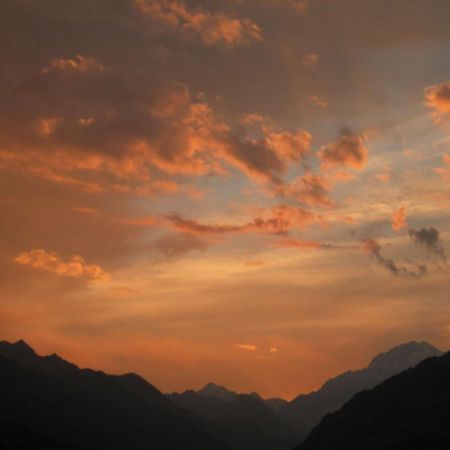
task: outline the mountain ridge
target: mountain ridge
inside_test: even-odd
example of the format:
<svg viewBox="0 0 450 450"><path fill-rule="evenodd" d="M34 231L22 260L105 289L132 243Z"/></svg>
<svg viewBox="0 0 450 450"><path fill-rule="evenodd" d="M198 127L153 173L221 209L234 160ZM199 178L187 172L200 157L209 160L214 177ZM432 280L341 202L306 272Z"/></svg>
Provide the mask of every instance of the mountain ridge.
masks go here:
<svg viewBox="0 0 450 450"><path fill-rule="evenodd" d="M354 450L358 449L373 450L423 450L424 448L436 450L447 450L450 446L450 388L448 381L450 377L450 351L442 356L431 357L423 361L416 366L391 377L370 390L365 390L357 394L336 412L326 415L303 443L294 450Z"/></svg>
<svg viewBox="0 0 450 450"><path fill-rule="evenodd" d="M412 341L392 347L389 351L378 353L369 363L367 367L356 370L347 371L327 380L319 389L308 394L302 394L280 407L278 414L285 420L292 425L296 424L297 437L301 440L305 439L309 433L320 421L325 415L337 410L357 393L366 389L370 389L388 378L412 367L430 357L443 355L443 352L425 341Z"/></svg>
<svg viewBox="0 0 450 450"><path fill-rule="evenodd" d="M16 423L36 432L84 450L121 450L128 448L143 450L151 447L177 450L181 447L191 450L230 449L216 435L216 431L205 421L171 402L151 384L137 375L111 375L89 369L81 369L59 357L42 357L30 351L21 343L11 344L0 341L0 419L6 422Z"/></svg>
<svg viewBox="0 0 450 450"><path fill-rule="evenodd" d="M354 370L349 370L329 379L318 389L305 394L301 394L290 401L282 399L263 399L256 393L239 394L225 387L210 382L198 391L190 390L179 393L167 394L173 401L203 417L223 418L223 410L231 414L230 407L239 396L243 398L253 396L261 400L265 406L287 425L283 432L288 436L303 440L325 415L338 409L356 393L374 386L388 378L419 363L429 357L443 355L442 351L425 341L409 341L379 353L370 360L365 368ZM243 418L238 412L234 412L235 417ZM249 414L244 420L252 420ZM215 400L207 401L208 397Z"/></svg>
<svg viewBox="0 0 450 450"><path fill-rule="evenodd" d="M0 394L11 395L5 386L11 387L17 381L11 373L18 373L18 379L29 380L16 388L16 398L9 396L11 403L18 402L27 405L28 400L20 397L19 392L29 392L32 397L44 403L53 402L54 407L63 409L63 403L56 401L60 397L74 403L76 411L81 412L88 405L95 410L97 406L106 408L102 416L91 416L91 422L104 421L114 424L112 435L117 432L117 419L124 411L128 410L127 425L139 437L133 448L145 448L148 430L161 419L175 429L179 426L181 435L185 432L184 448L197 450L213 448L217 450L289 450L304 440L311 430L328 414L338 410L357 393L371 388L395 374L414 366L429 357L442 355L441 351L424 341L418 342L414 341L396 346L375 356L364 369L347 371L327 380L317 391L299 395L289 402L282 399L263 399L256 393L241 394L214 383L209 383L197 391L191 390L163 395L158 389L139 375L132 373L109 375L101 371L81 368L55 354L40 357L23 339L13 343L0 341ZM73 440L79 431L76 426L77 416L64 412L60 417L48 413L48 421L71 419L76 425L68 425L69 444L74 447L89 450L105 448L119 450L125 435L117 436L112 443L105 447L96 430L87 433L83 439ZM0 406L0 420L18 423L33 431L61 442L67 442L66 434L54 434L54 430L49 430L36 417L20 413L20 408L15 410L15 416L9 417L6 409ZM176 437L167 432L168 443L160 448L177 450ZM164 435L164 423L156 427L158 439ZM191 448L189 439L200 439ZM148 411L143 419L138 411ZM81 426L89 429L89 424L82 421ZM136 424L128 422L134 414ZM89 447L89 441L95 442L96 447ZM39 390L34 390L35 385L41 386Z"/></svg>

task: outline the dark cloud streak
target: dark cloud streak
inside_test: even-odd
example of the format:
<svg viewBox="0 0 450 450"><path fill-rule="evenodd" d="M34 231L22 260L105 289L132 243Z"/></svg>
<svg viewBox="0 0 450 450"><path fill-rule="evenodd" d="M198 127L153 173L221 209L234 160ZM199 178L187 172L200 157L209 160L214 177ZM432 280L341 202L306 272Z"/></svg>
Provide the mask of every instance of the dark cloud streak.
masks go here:
<svg viewBox="0 0 450 450"><path fill-rule="evenodd" d="M364 247L365 251L369 253L376 261L380 266L384 268L392 274L396 276L402 276L414 278L419 278L427 274L428 270L426 265L420 264L416 264L418 270L412 270L408 268L403 266L399 266L395 261L389 258L384 257L381 252L381 247L378 242L372 239L367 239L369 240L364 241Z"/></svg>
<svg viewBox="0 0 450 450"><path fill-rule="evenodd" d="M437 256L447 265L447 258L439 232L436 228L432 227L427 228L422 228L418 230L411 228L409 231L409 235L414 242L419 245L425 248L429 252Z"/></svg>

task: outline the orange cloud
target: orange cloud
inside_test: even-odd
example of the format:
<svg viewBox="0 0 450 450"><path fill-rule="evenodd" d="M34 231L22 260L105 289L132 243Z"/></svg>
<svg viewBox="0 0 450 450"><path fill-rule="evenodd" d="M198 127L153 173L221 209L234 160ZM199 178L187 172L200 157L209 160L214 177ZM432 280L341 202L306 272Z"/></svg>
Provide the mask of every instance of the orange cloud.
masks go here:
<svg viewBox="0 0 450 450"><path fill-rule="evenodd" d="M292 183L286 183L278 187L277 188L277 192L283 196L295 199L310 206L314 206L329 207L333 206L333 202L329 197L330 187L324 178L318 175L309 173L301 177L296 178Z"/></svg>
<svg viewBox="0 0 450 450"><path fill-rule="evenodd" d="M318 154L319 158L323 160L323 166L327 168L335 166L351 167L357 169L361 169L365 167L368 157L368 150L364 143L367 139L365 135L360 136L353 133L349 130L345 129L342 132L340 137L334 142L326 146L322 147Z"/></svg>
<svg viewBox="0 0 450 450"><path fill-rule="evenodd" d="M85 192L98 193L110 191L123 192L149 191L154 192L177 192L176 182L155 178L155 169L170 173L202 174L222 171L218 159L209 146L220 147L229 127L217 120L212 111L206 104L191 102L188 88L178 83L157 83L149 78L145 86L135 87L130 75L114 71L105 71L97 59L80 56L72 59L54 59L46 69L29 75L23 95L17 96L14 106L20 114L2 114L0 133L2 137L0 168L29 174ZM70 74L88 74L96 72L96 77L76 76Z"/></svg>
<svg viewBox="0 0 450 450"><path fill-rule="evenodd" d="M283 161L288 161L299 162L310 150L312 137L311 134L303 130L299 130L292 133L287 131L277 132L272 132L266 129L266 140L268 145L279 157Z"/></svg>
<svg viewBox="0 0 450 450"><path fill-rule="evenodd" d="M408 224L406 220L406 208L402 206L399 210L394 212L391 219L391 222L393 230L397 231L408 226Z"/></svg>
<svg viewBox="0 0 450 450"><path fill-rule="evenodd" d="M203 224L194 220L184 218L176 214L170 214L166 217L173 225L176 229L186 232L204 234L227 234L232 233L255 232L274 234L285 234L291 229L300 229L318 220L314 214L302 208L287 206L289 205L280 205L270 209L270 217L266 218L257 218L247 223L239 225L231 224Z"/></svg>
<svg viewBox="0 0 450 450"><path fill-rule="evenodd" d="M78 55L72 59L58 59L56 58L51 61L50 65L42 70L42 74L47 74L52 71L58 71L70 73L77 73L81 74L94 73L102 73L105 71L105 67L95 58L82 55Z"/></svg>
<svg viewBox="0 0 450 450"><path fill-rule="evenodd" d="M26 115L14 114L4 115L0 128L2 139L0 169L34 176L87 193L97 194L111 192L148 196L161 192L170 194L183 192L189 194L195 192L179 185L177 181L167 180L166 175L191 175L226 174L226 164L236 168L255 179L279 184L292 163L299 162L310 151L311 135L304 130L288 131L263 128L259 138L250 138L234 130L206 102L193 102L187 87L179 83L159 83L149 80L146 85L137 87L129 75L116 71L102 71L99 61L79 56L73 59L58 59L53 61L44 73L32 74L28 90L16 100L18 111L27 111ZM69 76L73 71L86 74L95 71L96 77Z"/></svg>
<svg viewBox="0 0 450 450"><path fill-rule="evenodd" d="M304 55L301 62L301 65L305 67L310 68L315 66L319 63L320 59L320 55L316 53L309 53L305 55Z"/></svg>
<svg viewBox="0 0 450 450"><path fill-rule="evenodd" d="M195 36L208 45L216 45L221 44L229 47L243 45L248 45L254 42L259 42L263 40L261 28L254 22L248 19L241 19L228 15L223 12L208 12L201 9L191 10L182 1L173 0L135 0L135 4L140 11L170 29L178 30L185 34Z"/></svg>
<svg viewBox="0 0 450 450"><path fill-rule="evenodd" d="M315 95L312 95L308 98L318 107L323 108L327 108L328 106L328 102L325 100Z"/></svg>
<svg viewBox="0 0 450 450"><path fill-rule="evenodd" d="M85 260L79 255L71 256L66 262L55 253L46 251L41 249L33 249L33 250L22 252L13 260L19 264L44 270L55 274L59 276L77 278L83 278L94 281L105 281L109 279L110 275L104 271L101 267L97 265L87 264Z"/></svg>
<svg viewBox="0 0 450 450"><path fill-rule="evenodd" d="M59 123L60 124L64 119L62 118L55 117L51 118L45 118L39 119L37 123L37 127L38 133L42 136L48 136L52 135L55 131Z"/></svg>
<svg viewBox="0 0 450 450"><path fill-rule="evenodd" d="M45 140L35 136L33 146L24 146L21 152L0 149L1 160L0 169L29 174L82 191L92 193L100 193L110 191L126 193L131 192L141 196L159 192L176 193L180 188L175 181L150 179L150 164L168 169L176 165L185 172L206 172L213 169L194 154L178 153L170 153L174 148L170 146L171 142L154 140L151 146L133 146L124 141L122 147L112 154L104 154L103 150L90 148L90 143L87 139L80 147L78 143L72 144L63 127L72 128L81 125L67 121L62 125L62 121L50 120L40 120L39 136L43 136ZM101 135L105 130L96 135L96 126L109 128L113 124L98 123L90 126L89 136L98 143L103 141L107 149L109 137ZM194 132L186 123L185 128L193 136L187 141L202 143L194 136ZM176 135L172 133L173 144L179 145ZM168 150L165 154L160 151L159 145ZM14 146L20 148L21 143L18 139ZM121 142L118 138L115 146Z"/></svg>
<svg viewBox="0 0 450 450"><path fill-rule="evenodd" d="M110 181L99 177L90 177L95 173L112 175L120 179L128 178L133 172L132 167L124 160L120 161L113 157L92 154L85 155L63 150L47 153L24 149L21 153L0 150L0 169L30 175L83 192L94 194L98 194L106 192L113 192L128 193L132 189L128 185Z"/></svg>
<svg viewBox="0 0 450 450"><path fill-rule="evenodd" d="M257 346L253 344L236 344L235 347L239 349L248 351L253 352L257 351Z"/></svg>
<svg viewBox="0 0 450 450"><path fill-rule="evenodd" d="M437 123L442 121L442 120L450 118L450 81L446 81L439 84L431 86L425 89L425 93L426 105L430 108L434 110L434 117Z"/></svg>
<svg viewBox="0 0 450 450"><path fill-rule="evenodd" d="M220 140L216 139L212 141L224 160L245 173L250 177L266 182L268 181L277 184L281 184L281 177L288 171L289 163L300 162L305 155L310 151L311 135L307 132L303 130L298 130L294 132L284 131L274 131L264 127L263 130L264 136L256 139L238 137L229 131L225 134L223 134Z"/></svg>
<svg viewBox="0 0 450 450"><path fill-rule="evenodd" d="M290 162L299 162L305 154L310 151L311 134L303 130L298 130L294 132L284 131L279 132L264 128L262 137L256 138L249 138L237 135L214 111L207 103L188 103L181 114L167 120L174 119L178 120L178 125L160 141L142 140L136 145L136 151L152 156L150 160L153 165L164 172L199 175L211 173L221 174L225 172L222 161L242 171L252 178L279 183L282 175L286 172Z"/></svg>
<svg viewBox="0 0 450 450"><path fill-rule="evenodd" d="M174 227L182 231L188 232L192 232L202 234L224 234L242 231L246 225L242 226L241 225L207 224L203 224L191 219L186 219L176 214L169 214L167 217L170 222L174 225Z"/></svg>
<svg viewBox="0 0 450 450"><path fill-rule="evenodd" d="M447 155L443 155L443 160L446 165L446 166L438 168L435 169L435 172L438 173L444 177L449 177L450 175L450 155L446 154Z"/></svg>
<svg viewBox="0 0 450 450"><path fill-rule="evenodd" d="M263 124L267 122L268 118L262 115L254 113L249 113L242 117L241 122L243 124L248 125L252 125Z"/></svg>

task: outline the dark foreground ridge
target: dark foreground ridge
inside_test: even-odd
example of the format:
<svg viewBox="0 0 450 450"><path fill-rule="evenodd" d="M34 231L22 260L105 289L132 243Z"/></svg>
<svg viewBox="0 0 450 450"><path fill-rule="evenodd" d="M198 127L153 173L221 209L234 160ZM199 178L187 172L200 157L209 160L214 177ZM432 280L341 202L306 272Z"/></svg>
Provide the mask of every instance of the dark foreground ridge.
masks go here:
<svg viewBox="0 0 450 450"><path fill-rule="evenodd" d="M171 450L195 450L228 449L209 427L207 422L180 408L171 402L155 388L137 375L112 376L102 372L79 368L55 355L44 357L38 356L23 340L15 344L0 342L0 418L7 429L6 422L28 431L20 433L14 438L14 428L9 427L10 433L0 435L0 449L18 449L61 448L84 450L166 449ZM20 438L27 440L15 446L13 441ZM58 446L57 442L69 444Z"/></svg>
<svg viewBox="0 0 450 450"><path fill-rule="evenodd" d="M57 440L53 438L37 432L21 425L4 421L0 419L0 450L63 450L76 450L76 448L69 444Z"/></svg>
<svg viewBox="0 0 450 450"><path fill-rule="evenodd" d="M359 393L340 410L325 417L308 438L297 450L450 450L450 352L443 356L428 359L417 366L391 378L373 389Z"/></svg>
<svg viewBox="0 0 450 450"><path fill-rule="evenodd" d="M374 387L388 378L414 366L428 358L442 355L442 352L426 342L410 342L395 347L376 356L367 367L359 370L345 372L329 380L318 390L306 395L300 395L287 404L281 406L278 413L296 429L300 440L305 439L312 430L326 414L337 411L341 407L357 393Z"/></svg>

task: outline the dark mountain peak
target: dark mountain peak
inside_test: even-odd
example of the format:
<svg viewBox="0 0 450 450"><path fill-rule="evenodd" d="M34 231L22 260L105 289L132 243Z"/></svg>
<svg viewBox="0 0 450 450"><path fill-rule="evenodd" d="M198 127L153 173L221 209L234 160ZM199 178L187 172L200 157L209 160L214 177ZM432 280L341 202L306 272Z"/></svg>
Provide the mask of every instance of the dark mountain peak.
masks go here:
<svg viewBox="0 0 450 450"><path fill-rule="evenodd" d="M147 383L147 381L139 375L131 372L132 373L127 373L120 375L115 376L117 377L126 380L130 382L133 382L137 384Z"/></svg>
<svg viewBox="0 0 450 450"><path fill-rule="evenodd" d="M213 397L219 400L226 401L231 401L239 397L248 397L262 401L263 401L259 394L255 392L247 393L238 393L227 388L223 386L210 382L201 389L195 393L203 397Z"/></svg>
<svg viewBox="0 0 450 450"><path fill-rule="evenodd" d="M182 393L168 394L168 398L183 408L196 414L206 420L213 422L214 426L227 444L234 450L271 450L275 448L285 450L293 447L291 438L295 435L290 426L281 419L269 405L256 393L237 393L214 383L209 383L198 391L187 390Z"/></svg>
<svg viewBox="0 0 450 450"><path fill-rule="evenodd" d="M309 394L299 396L278 410L281 415L300 430L299 436L305 437L309 432L326 414L337 410L357 393L372 388L383 381L422 362L430 357L441 356L442 352L426 342L409 342L397 346L374 357L368 367L352 371L347 371L326 381L320 389Z"/></svg>
<svg viewBox="0 0 450 450"><path fill-rule="evenodd" d="M143 393L144 391L147 395L151 393L153 396L155 393L160 394L157 388L150 383L138 374L132 373L128 373L120 375L110 375L110 377L114 378L120 382L124 385L138 393ZM166 400L166 396L159 396L158 394L158 398Z"/></svg>
<svg viewBox="0 0 450 450"><path fill-rule="evenodd" d="M26 349L30 351L34 352L34 351L28 343L26 343L22 338L15 343L10 344L16 347ZM2 341L2 342L6 342L7 343L6 341Z"/></svg>
<svg viewBox="0 0 450 450"><path fill-rule="evenodd" d="M261 401L265 401L264 400L259 394L255 392L252 392L248 394L249 396L259 400Z"/></svg>
<svg viewBox="0 0 450 450"><path fill-rule="evenodd" d="M0 341L0 349L6 357L6 353L13 355L26 355L31 356L36 355L35 351L22 339L14 343L12 343L5 341Z"/></svg>
<svg viewBox="0 0 450 450"><path fill-rule="evenodd" d="M391 369L413 367L423 360L430 357L436 356L440 356L444 353L439 350L427 342L423 341L419 342L413 341L395 347L386 352L382 352L372 359L368 367L371 368L380 368Z"/></svg>
<svg viewBox="0 0 450 450"><path fill-rule="evenodd" d="M233 391L229 390L222 386L218 385L214 383L209 383L197 392L197 394L204 397L213 397L223 401L231 401L238 395Z"/></svg>
<svg viewBox="0 0 450 450"><path fill-rule="evenodd" d="M450 406L450 390L448 380L450 376L450 352L443 356L428 358L412 368L392 377L370 390L366 390L357 394L338 411L325 417L298 449L305 450L333 450L338 448L342 450L364 449L369 450L415 450L426 449L442 450L450 448L450 417L448 413ZM425 343L413 343L423 348Z"/></svg>
<svg viewBox="0 0 450 450"><path fill-rule="evenodd" d="M42 371L59 371L64 372L78 370L77 366L65 360L55 353L47 356L42 356L37 354L32 347L28 345L25 341L20 340L15 343L10 343L6 341L0 341L0 355L19 363L27 367Z"/></svg>

